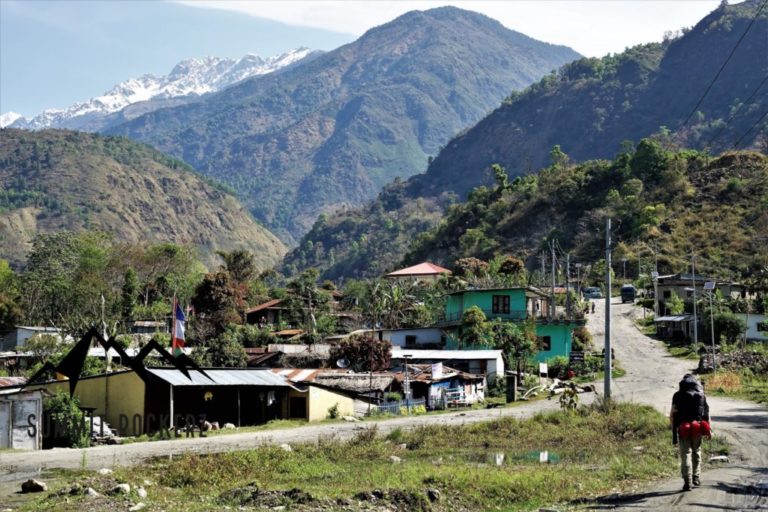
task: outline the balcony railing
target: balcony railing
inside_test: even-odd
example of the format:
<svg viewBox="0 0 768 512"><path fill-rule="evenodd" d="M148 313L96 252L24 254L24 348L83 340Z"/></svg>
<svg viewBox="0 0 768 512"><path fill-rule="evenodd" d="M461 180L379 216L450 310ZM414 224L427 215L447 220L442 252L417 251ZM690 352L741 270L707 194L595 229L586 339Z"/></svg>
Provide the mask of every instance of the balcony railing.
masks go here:
<svg viewBox="0 0 768 512"><path fill-rule="evenodd" d="M546 314L542 313L538 314L531 314L531 312L524 310L511 311L504 313L494 311L489 309L484 309L482 310L488 320L499 319L509 321L521 321L533 316L537 318L546 318ZM448 313L444 313L439 316L436 324L441 325L456 324L461 322L464 312L463 310L458 312Z"/></svg>

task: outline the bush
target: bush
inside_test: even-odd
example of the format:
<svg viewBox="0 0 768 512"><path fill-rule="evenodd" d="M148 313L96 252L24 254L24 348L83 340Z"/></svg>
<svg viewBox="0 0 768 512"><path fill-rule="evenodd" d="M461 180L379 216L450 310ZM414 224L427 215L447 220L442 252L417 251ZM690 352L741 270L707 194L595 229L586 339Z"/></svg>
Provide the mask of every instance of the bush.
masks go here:
<svg viewBox="0 0 768 512"><path fill-rule="evenodd" d="M328 409L328 418L331 419L336 419L340 417L339 405L340 404L336 403L334 405L329 408Z"/></svg>
<svg viewBox="0 0 768 512"><path fill-rule="evenodd" d="M566 374L569 367L569 359L564 356L556 356L547 360L548 372L548 376L552 378L564 378Z"/></svg>
<svg viewBox="0 0 768 512"><path fill-rule="evenodd" d="M385 401L390 402L397 402L402 401L403 397L400 393L396 392L389 392L384 394Z"/></svg>
<svg viewBox="0 0 768 512"><path fill-rule="evenodd" d="M44 400L43 405L44 424L47 428L43 430L47 434L44 442L45 448L56 447L83 448L89 445L89 433L86 428L85 415L79 407L79 400L75 397L70 398L68 393L58 393Z"/></svg>

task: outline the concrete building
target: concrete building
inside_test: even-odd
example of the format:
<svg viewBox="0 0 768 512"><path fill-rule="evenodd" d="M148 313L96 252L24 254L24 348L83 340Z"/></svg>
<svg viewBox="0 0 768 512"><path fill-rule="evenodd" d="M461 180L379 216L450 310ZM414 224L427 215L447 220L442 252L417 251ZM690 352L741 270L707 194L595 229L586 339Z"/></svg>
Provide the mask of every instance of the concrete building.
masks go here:
<svg viewBox="0 0 768 512"><path fill-rule="evenodd" d="M9 331L5 331L0 340L0 352L5 351L19 351L23 348L27 340L36 335L45 334L53 335L60 338L60 329L52 327L30 326L17 326Z"/></svg>
<svg viewBox="0 0 768 512"><path fill-rule="evenodd" d="M42 402L42 391L28 390L21 391L17 385L21 382L14 382L10 388L0 388L0 449L14 449L33 450L42 449L42 421L43 417Z"/></svg>
<svg viewBox="0 0 768 512"><path fill-rule="evenodd" d="M436 350L402 349L393 346L391 357L393 367L400 365L407 359L409 363L424 364L443 363L457 370L472 374L483 375L487 377L488 382L494 382L497 375L504 375L505 368L502 350Z"/></svg>

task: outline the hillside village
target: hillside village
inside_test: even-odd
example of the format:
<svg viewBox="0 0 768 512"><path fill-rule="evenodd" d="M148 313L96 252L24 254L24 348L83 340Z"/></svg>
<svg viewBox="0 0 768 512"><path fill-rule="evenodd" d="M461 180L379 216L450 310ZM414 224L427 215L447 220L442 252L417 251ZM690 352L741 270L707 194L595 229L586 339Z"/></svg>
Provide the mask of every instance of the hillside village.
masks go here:
<svg viewBox="0 0 768 512"><path fill-rule="evenodd" d="M124 80L101 96L27 118L4 113L0 130L0 509L17 511L175 510L416 511L647 509L761 508L765 502L768 416L768 98L768 0L722 3L690 27L603 57L584 57L567 46L532 39L481 13L448 6L403 14L330 51L299 48L265 60L255 55L183 60L170 75ZM689 381L707 402L696 418L712 424L700 473L686 474L676 395Z"/></svg>

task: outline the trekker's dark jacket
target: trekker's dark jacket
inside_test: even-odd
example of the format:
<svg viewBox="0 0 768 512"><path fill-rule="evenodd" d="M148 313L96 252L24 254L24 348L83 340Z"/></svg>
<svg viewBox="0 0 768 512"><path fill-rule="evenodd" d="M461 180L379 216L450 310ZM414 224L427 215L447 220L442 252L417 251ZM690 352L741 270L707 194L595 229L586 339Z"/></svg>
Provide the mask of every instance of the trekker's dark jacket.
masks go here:
<svg viewBox="0 0 768 512"><path fill-rule="evenodd" d="M673 443L676 443L678 430L679 426L684 423L704 420L710 422L709 409L702 385L696 378L691 375L687 375L679 382L679 391L673 395L672 404L675 410L673 425Z"/></svg>

